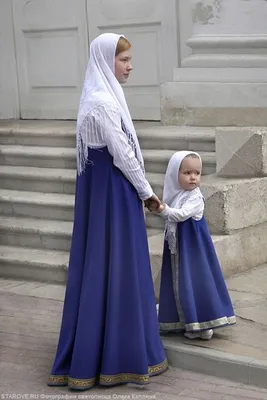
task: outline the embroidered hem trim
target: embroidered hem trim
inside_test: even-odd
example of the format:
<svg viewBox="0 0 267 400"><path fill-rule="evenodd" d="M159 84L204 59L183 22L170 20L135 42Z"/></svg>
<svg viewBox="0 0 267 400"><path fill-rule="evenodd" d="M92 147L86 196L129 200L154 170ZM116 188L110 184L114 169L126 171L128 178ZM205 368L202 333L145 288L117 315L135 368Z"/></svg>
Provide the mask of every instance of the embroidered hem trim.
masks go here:
<svg viewBox="0 0 267 400"><path fill-rule="evenodd" d="M191 332L203 330L216 328L228 325L232 325L236 323L236 319L235 315L230 317L224 317L209 321L202 322L198 322L187 324L181 323L183 322L165 323L159 323L159 327L161 331L180 330L185 330L189 332Z"/></svg>
<svg viewBox="0 0 267 400"><path fill-rule="evenodd" d="M168 363L166 359L163 362L157 365L148 367L148 374L142 375L135 374L129 373L125 373L114 375L105 375L101 374L99 377L95 377L90 379L79 379L70 377L67 375L50 375L48 382L48 386L68 386L72 389L80 390L84 390L89 389L93 387L98 383L105 386L116 385L124 383L149 384L149 377L163 373L168 367Z"/></svg>

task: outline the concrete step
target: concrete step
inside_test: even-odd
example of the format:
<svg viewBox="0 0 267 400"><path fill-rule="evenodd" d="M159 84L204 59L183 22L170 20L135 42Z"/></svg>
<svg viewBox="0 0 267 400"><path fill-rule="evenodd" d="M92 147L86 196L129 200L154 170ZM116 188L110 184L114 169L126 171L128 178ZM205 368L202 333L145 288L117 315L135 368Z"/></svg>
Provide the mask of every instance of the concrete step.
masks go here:
<svg viewBox="0 0 267 400"><path fill-rule="evenodd" d="M69 221L73 222L74 208L74 194L56 193L46 193L31 191L0 189L0 204L1 214L12 217L25 217L49 220ZM163 219L156 215L146 210L146 220L147 228L157 231L162 231L164 224ZM155 192L161 197L162 189Z"/></svg>
<svg viewBox="0 0 267 400"><path fill-rule="evenodd" d="M8 166L1 166L0 171L0 188L4 189L28 191L36 191L46 193L56 193L75 194L76 170L70 169L28 167ZM154 191L158 196L162 197L162 192L164 180L164 174L156 173L147 173L146 177L152 186Z"/></svg>
<svg viewBox="0 0 267 400"><path fill-rule="evenodd" d="M149 212L146 208L146 215L145 213L146 219L146 226L151 229L156 229L161 231L161 233L164 229L165 223L163 218L159 216L155 213Z"/></svg>
<svg viewBox="0 0 267 400"><path fill-rule="evenodd" d="M160 173L165 173L169 160L174 153L174 150L154 150L148 149L150 150L143 150L143 155L145 163L145 167L147 172ZM198 152L202 158L203 166L202 174L207 175L216 172L216 157L215 153L211 152Z"/></svg>
<svg viewBox="0 0 267 400"><path fill-rule="evenodd" d="M161 335L163 344L169 364L173 367L189 371L192 375L193 372L203 374L203 383L199 382L193 392L190 392L189 397L184 397L184 399L191 400L203 399L238 400L245 400L267 399L267 390L266 371L267 367L265 346L266 340L266 333L262 331L267 326L259 324L256 315L256 324L252 318L257 312L253 310L246 318L237 318L237 324L233 326L215 329L212 340L208 341L187 339L183 337L183 333L169 334ZM210 386L213 379L209 377L209 383L205 382L205 376L215 376L216 388L222 378L222 385L217 393L210 388L207 392L197 388L204 384ZM226 390L227 380L233 381L229 389ZM234 385L239 385L239 388L235 390ZM227 390L229 395L224 396ZM249 335L252 339L248 340ZM219 397L216 396L220 392ZM238 396L242 393L241 397Z"/></svg>
<svg viewBox="0 0 267 400"><path fill-rule="evenodd" d="M76 169L76 149L59 147L32 146L2 145L0 147L0 164L5 165L19 166L40 167L54 168L69 169Z"/></svg>
<svg viewBox="0 0 267 400"><path fill-rule="evenodd" d="M151 185L153 189L154 193L156 193L159 198L162 198L163 192L163 187L164 183L165 175L164 173L148 173L150 172L146 173L146 178Z"/></svg>
<svg viewBox="0 0 267 400"><path fill-rule="evenodd" d="M73 214L72 205L74 201L75 184L76 174L75 170L68 170L26 167L21 167L3 166L0 172L0 187L5 190L0 190L0 203L3 209L2 213L9 215L20 215L48 219L71 220ZM146 176L156 194L162 199L164 178L164 174L156 173L147 173ZM162 231L164 227L164 222L162 218L146 210L146 224L149 229ZM69 212L65 209L69 206Z"/></svg>
<svg viewBox="0 0 267 400"><path fill-rule="evenodd" d="M53 147L55 148L34 146L15 146L0 145L0 164L4 165L36 167L70 169L76 169L76 150L69 148ZM172 150L143 150L146 172L165 173L168 162L174 151ZM210 174L216 172L216 157L214 152L200 152L203 162L203 175Z"/></svg>
<svg viewBox="0 0 267 400"><path fill-rule="evenodd" d="M12 217L0 215L0 276L17 279L45 281L50 283L57 282L65 284L66 280L66 269L68 264L72 233L73 223L68 221L36 219L32 218ZM153 237L161 232L156 229L148 229L148 237Z"/></svg>
<svg viewBox="0 0 267 400"><path fill-rule="evenodd" d="M60 193L73 194L75 193L76 169L45 168L18 166L1 166L0 171L0 188L4 189L28 191L36 191L46 193Z"/></svg>
<svg viewBox="0 0 267 400"><path fill-rule="evenodd" d="M29 218L13 217L0 215L0 245L11 246L36 248L46 250L58 250L69 251L70 249L73 225L72 221L49 220Z"/></svg>
<svg viewBox="0 0 267 400"><path fill-rule="evenodd" d="M215 152L215 128L199 127L189 127L167 126L157 125L159 126L141 126L137 126L137 133L140 143L141 149L151 149L172 150L176 151L185 150L208 152Z"/></svg>
<svg viewBox="0 0 267 400"><path fill-rule="evenodd" d="M37 120L27 121L20 120L16 121L0 121L0 144L11 145L36 146L67 147L76 148L76 136L75 131L76 125L76 121L56 121L58 120L46 121Z"/></svg>
<svg viewBox="0 0 267 400"><path fill-rule="evenodd" d="M75 170L50 169L46 168L19 167L2 166L0 173L0 187L4 189L0 193L0 203L3 209L2 213L9 215L19 215L49 219L72 220L74 199L76 173ZM147 173L146 176L156 194L162 199L163 192L164 174L158 173ZM148 228L154 229L162 231L164 227L164 222L162 218L146 210L146 223Z"/></svg>
<svg viewBox="0 0 267 400"><path fill-rule="evenodd" d="M9 145L64 147L76 148L76 121L0 121L0 144ZM190 127L164 126L159 123L142 121L144 122L135 122L135 126L140 143L142 149L162 149L178 151L179 150L185 150L215 152L215 128L205 127Z"/></svg>
<svg viewBox="0 0 267 400"><path fill-rule="evenodd" d="M0 245L11 246L36 248L46 250L55 250L70 251L73 224L72 221L50 220L32 218L14 217L0 215ZM154 236L160 234L162 230L156 229L148 229L147 232L148 237Z"/></svg>
<svg viewBox="0 0 267 400"><path fill-rule="evenodd" d="M66 283L68 260L69 262L69 256L68 252L51 250L44 250L20 247L4 246L0 246L0 277L14 278L26 280L32 280L62 283Z"/></svg>
<svg viewBox="0 0 267 400"><path fill-rule="evenodd" d="M8 217L0 215L0 276L9 278L41 281L45 281L50 283L57 282L65 284L66 280L66 270L68 265L72 231L72 222L37 219ZM148 238L159 234L158 230L148 229Z"/></svg>
<svg viewBox="0 0 267 400"><path fill-rule="evenodd" d="M1 214L7 215L15 217L20 216L32 218L67 221L73 221L74 205L74 196L70 194L43 193L39 192L20 191L0 189L0 206Z"/></svg>
<svg viewBox="0 0 267 400"><path fill-rule="evenodd" d="M68 263L69 252L57 249L56 251L49 248L54 246L64 248L70 247L71 227L72 223L64 224L59 221L51 221L23 219L14 219L1 216L0 224L0 276L19 279L44 281L65 283L66 274L66 270ZM262 252L262 248L264 247L267 230L267 223L237 232L231 235L213 235L212 237L224 276L228 277L240 272L247 270L266 261L266 253ZM149 229L148 231L149 237L148 238L153 281L154 281L156 297L159 295L160 277L160 273L162 260L163 240L163 233L158 235L158 230L154 231ZM17 243L18 236L22 239L23 235L26 237ZM153 236L153 232L157 233ZM25 241L25 248L23 240Z"/></svg>

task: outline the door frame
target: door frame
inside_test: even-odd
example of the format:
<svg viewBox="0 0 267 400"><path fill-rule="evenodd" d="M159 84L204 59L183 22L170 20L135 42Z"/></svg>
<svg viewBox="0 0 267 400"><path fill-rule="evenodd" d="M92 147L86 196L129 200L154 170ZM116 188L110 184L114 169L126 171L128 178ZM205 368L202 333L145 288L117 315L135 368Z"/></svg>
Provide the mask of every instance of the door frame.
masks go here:
<svg viewBox="0 0 267 400"><path fill-rule="evenodd" d="M14 32L14 25L12 5L12 1L8 0L1 0L0 5L0 82L0 119L20 119L19 89L18 85L17 66Z"/></svg>

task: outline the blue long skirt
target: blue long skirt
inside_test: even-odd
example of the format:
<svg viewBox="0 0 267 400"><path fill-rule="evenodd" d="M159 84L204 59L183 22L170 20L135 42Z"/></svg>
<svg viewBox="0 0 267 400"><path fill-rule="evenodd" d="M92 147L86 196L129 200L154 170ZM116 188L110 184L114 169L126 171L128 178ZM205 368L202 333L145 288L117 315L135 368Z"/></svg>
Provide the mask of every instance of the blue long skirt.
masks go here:
<svg viewBox="0 0 267 400"><path fill-rule="evenodd" d="M150 265L147 238L142 204L134 187L113 164L113 159L106 148L98 150L89 150L89 162L83 175L77 176L76 189L74 226L62 322L57 351L54 363L48 383L49 386L63 386L68 385L70 389L84 390L92 388L95 384L110 385L126 383L149 384L149 377L164 372L168 366L159 333L154 291Z"/></svg>
<svg viewBox="0 0 267 400"><path fill-rule="evenodd" d="M161 331L184 330L194 332L207 329L216 328L232 324L236 322L232 305L225 282L208 228L204 216L199 222L191 218L183 222L177 224L178 249L177 256L170 253L167 240L164 242L164 246L161 281L159 304L159 325Z"/></svg>

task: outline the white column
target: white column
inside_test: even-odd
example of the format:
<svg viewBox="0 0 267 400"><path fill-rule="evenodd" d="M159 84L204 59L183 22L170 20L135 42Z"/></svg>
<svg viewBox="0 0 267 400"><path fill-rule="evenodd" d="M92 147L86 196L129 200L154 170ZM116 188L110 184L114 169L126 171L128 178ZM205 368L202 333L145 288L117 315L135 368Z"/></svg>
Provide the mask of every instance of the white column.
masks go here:
<svg viewBox="0 0 267 400"><path fill-rule="evenodd" d="M192 49L192 55L182 61L182 66L189 67L267 67L267 0L191 0L191 13L193 25L192 30L192 36L188 39L186 44Z"/></svg>
<svg viewBox="0 0 267 400"><path fill-rule="evenodd" d="M181 67L174 70L174 81L162 85L162 119L166 124L193 125L267 125L267 0L180 0L180 29L190 26L191 33L187 32L187 39L184 46L187 50L181 58ZM189 19L187 25L182 17L187 15ZM180 37L186 36L181 32Z"/></svg>

